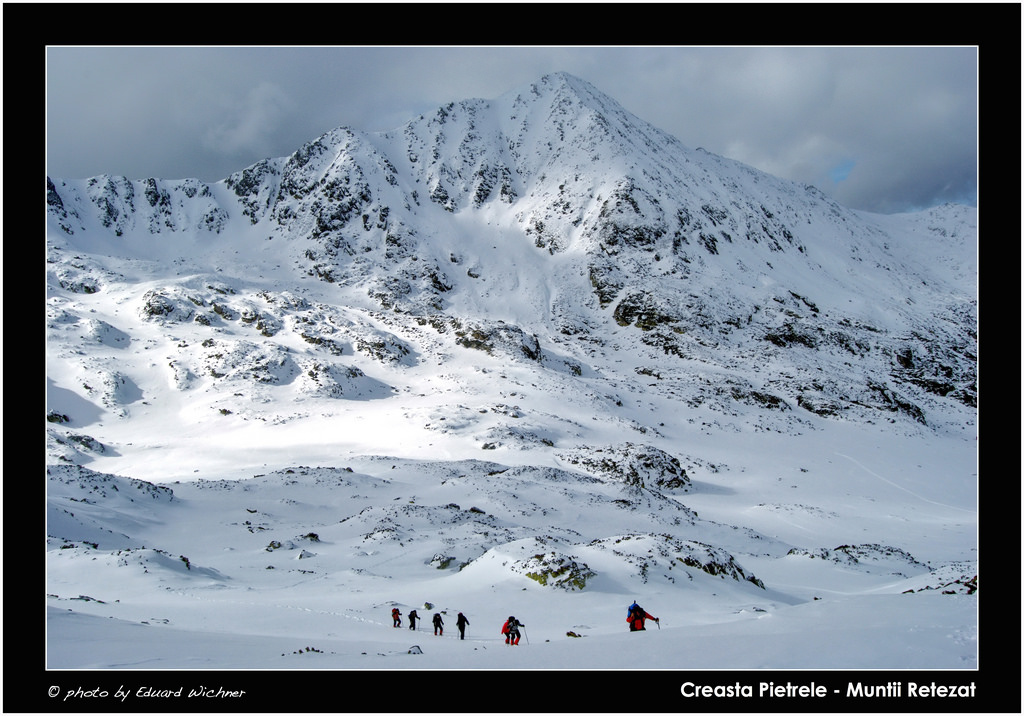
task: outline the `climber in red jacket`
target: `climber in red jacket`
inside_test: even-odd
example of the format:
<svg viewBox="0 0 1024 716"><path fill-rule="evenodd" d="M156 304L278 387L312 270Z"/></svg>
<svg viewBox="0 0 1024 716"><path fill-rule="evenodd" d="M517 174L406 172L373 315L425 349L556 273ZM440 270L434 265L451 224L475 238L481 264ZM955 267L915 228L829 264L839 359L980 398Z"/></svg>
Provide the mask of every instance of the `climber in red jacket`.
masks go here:
<svg viewBox="0 0 1024 716"><path fill-rule="evenodd" d="M658 618L653 616L648 613L635 602L628 608L627 617L630 631L636 631L645 630L644 622L648 619L661 623Z"/></svg>

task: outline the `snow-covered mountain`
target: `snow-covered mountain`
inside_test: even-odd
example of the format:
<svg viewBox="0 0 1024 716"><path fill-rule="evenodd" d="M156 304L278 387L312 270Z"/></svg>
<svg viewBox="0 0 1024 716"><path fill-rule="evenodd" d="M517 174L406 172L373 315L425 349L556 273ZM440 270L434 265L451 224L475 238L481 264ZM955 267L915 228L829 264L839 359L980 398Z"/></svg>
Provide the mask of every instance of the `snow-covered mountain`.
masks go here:
<svg viewBox="0 0 1024 716"><path fill-rule="evenodd" d="M610 667L626 654L662 668L975 668L976 566L977 271L975 209L947 205L918 214L881 216L845 209L821 193L684 144L639 119L577 77L556 73L496 99L451 103L384 134L333 129L287 157L264 160L212 185L192 179L47 178L47 541L48 663L52 668L484 668ZM423 654L405 659L408 632L389 628L391 606L431 613L467 613L473 644L418 635ZM497 629L508 613L519 616L544 652L504 653ZM625 630L625 608L635 597L663 620L643 649ZM807 630L840 631L857 647L833 654L828 635L808 645ZM740 646L778 629L769 647L754 654ZM688 639L649 644L678 628ZM403 654L367 667L368 654ZM848 614L872 615L851 627Z"/></svg>

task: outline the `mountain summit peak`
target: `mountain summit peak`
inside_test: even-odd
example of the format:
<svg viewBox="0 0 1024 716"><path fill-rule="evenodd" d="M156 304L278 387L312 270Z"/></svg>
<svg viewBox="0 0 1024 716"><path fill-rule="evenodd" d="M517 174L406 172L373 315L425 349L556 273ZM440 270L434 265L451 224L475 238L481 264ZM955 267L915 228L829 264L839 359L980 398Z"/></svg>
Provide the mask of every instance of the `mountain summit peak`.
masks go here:
<svg viewBox="0 0 1024 716"><path fill-rule="evenodd" d="M348 305L389 312L462 332L460 340L495 350L500 342L543 362L545 342L556 345L576 367L596 358L566 336L628 334L631 346L655 363L678 360L737 372L735 396L770 395L769 404L797 406L814 415L849 415L893 409L926 424L929 405L953 402L971 409L975 400L973 247L961 239L973 233L973 212L934 212L927 222L901 217L878 218L845 209L812 190L716 156L692 150L628 112L580 78L559 71L497 98L446 104L393 132L374 134L339 129L326 133L285 158L260 162L219 183L111 178L47 181L49 241L74 253L91 244L124 258L223 265L226 256L248 256L248 277L283 265L344 295ZM769 388L738 377L749 356L769 352L783 369ZM101 285L98 279L68 278L80 272L65 265L55 290ZM218 322L194 306L213 305L182 304L178 315ZM851 353L864 362L853 374L847 367ZM175 305L167 296L144 310ZM935 344L906 336L943 336Z"/></svg>
<svg viewBox="0 0 1024 716"><path fill-rule="evenodd" d="M578 92L598 93L599 92L592 84L573 74L563 71L558 71L546 74L539 78L537 84L568 88Z"/></svg>
<svg viewBox="0 0 1024 716"><path fill-rule="evenodd" d="M522 96L531 94L537 97L547 97L558 103L576 102L596 112L604 114L627 114L616 100L597 89L594 85L579 77L563 71L546 74L523 87L508 92L505 96Z"/></svg>

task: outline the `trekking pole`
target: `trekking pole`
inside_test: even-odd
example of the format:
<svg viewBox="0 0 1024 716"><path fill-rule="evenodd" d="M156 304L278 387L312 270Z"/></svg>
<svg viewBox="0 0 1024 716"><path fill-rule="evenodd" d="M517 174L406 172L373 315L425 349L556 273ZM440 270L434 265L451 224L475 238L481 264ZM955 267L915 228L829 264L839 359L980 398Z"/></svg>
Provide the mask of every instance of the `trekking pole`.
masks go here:
<svg viewBox="0 0 1024 716"><path fill-rule="evenodd" d="M527 644L529 645L530 642L529 641L528 635L526 632L526 628L524 627L522 627L523 633L523 635L526 639Z"/></svg>

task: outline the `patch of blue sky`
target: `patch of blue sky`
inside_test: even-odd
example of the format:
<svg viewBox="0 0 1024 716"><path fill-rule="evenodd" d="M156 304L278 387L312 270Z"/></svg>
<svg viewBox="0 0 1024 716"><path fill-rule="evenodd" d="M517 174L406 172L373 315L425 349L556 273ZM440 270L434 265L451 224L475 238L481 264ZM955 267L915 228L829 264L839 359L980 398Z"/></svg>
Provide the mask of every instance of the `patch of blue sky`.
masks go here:
<svg viewBox="0 0 1024 716"><path fill-rule="evenodd" d="M847 179L856 163L853 159L844 159L830 170L829 175L831 179L834 183L839 183Z"/></svg>

